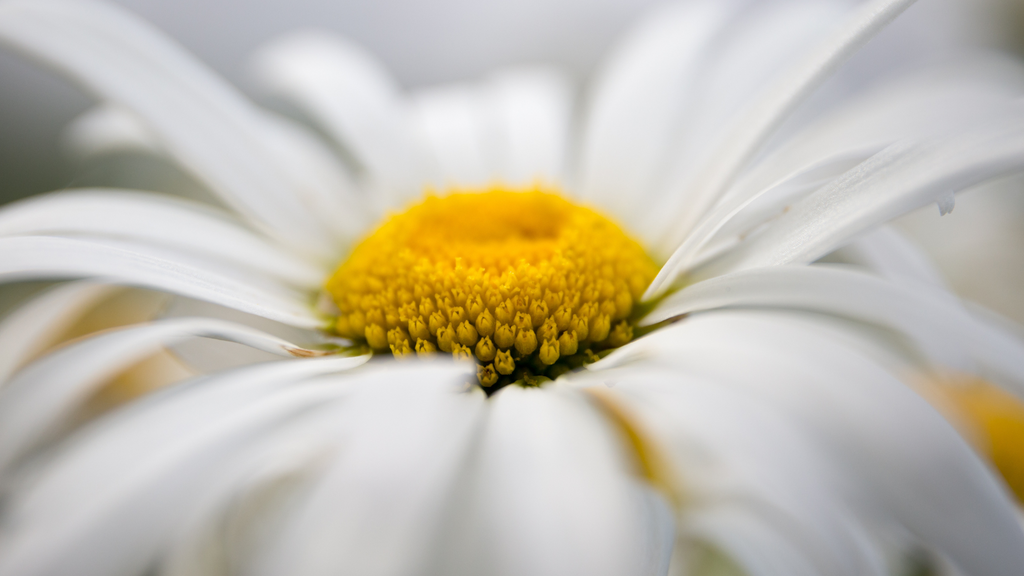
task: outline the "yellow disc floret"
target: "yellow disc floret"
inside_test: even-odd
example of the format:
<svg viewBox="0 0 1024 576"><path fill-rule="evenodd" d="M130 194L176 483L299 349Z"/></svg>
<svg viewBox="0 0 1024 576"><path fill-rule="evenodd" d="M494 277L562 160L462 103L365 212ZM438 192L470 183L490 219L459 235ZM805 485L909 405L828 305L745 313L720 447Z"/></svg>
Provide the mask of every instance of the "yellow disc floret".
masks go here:
<svg viewBox="0 0 1024 576"><path fill-rule="evenodd" d="M354 249L325 285L340 311L335 328L340 335L364 342L378 352L390 351L397 356L443 352L460 358L473 357L480 363L479 382L486 387L497 382L500 377L512 377L518 368L533 376L586 351L620 345L632 338L632 328L625 320L658 270L642 248L609 219L586 207L576 205L555 194L541 189L518 191L495 188L480 192L457 192L441 197L433 196L392 217Z"/></svg>

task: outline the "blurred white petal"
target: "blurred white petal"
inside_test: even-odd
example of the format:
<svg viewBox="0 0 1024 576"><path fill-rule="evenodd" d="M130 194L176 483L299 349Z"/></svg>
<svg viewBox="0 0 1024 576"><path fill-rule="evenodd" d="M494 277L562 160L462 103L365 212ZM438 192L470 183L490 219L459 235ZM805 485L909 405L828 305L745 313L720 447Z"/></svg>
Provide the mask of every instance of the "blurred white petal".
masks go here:
<svg viewBox="0 0 1024 576"><path fill-rule="evenodd" d="M136 574L149 566L186 505L203 487L216 478L222 464L246 447L290 420L316 409L321 409L347 394L345 387L319 385L281 387L247 403L235 403L220 417L199 421L187 429L177 428L175 436L158 445L162 449L154 451L149 443L145 452L126 459L124 440L134 443L146 436L139 424L116 430L122 441L107 436L115 426L129 423L115 419L77 439L77 449L52 463L12 511L20 526L17 537L4 539L0 564L0 574L22 575L72 572L85 575ZM116 464L105 471L103 482L96 484L94 463L113 458ZM307 362L292 373L293 383L313 366ZM241 372L222 376L221 387L247 374ZM58 528L49 523L58 506L63 520ZM89 487L89 498L68 498ZM88 463L92 473L75 468L83 461ZM268 371L279 379L288 378L288 373ZM257 384L251 374L247 385ZM134 414L124 414L123 419L129 421Z"/></svg>
<svg viewBox="0 0 1024 576"><path fill-rule="evenodd" d="M440 571L451 574L527 574L538 575L575 573L598 574L653 574L665 565L665 559L651 554L642 538L648 536L650 522L641 503L647 499L630 487L633 482L614 432L579 392L527 389L512 386L502 389L491 400L491 406L477 449L477 471L470 471L469 502L461 509L460 528L453 535L453 554Z"/></svg>
<svg viewBox="0 0 1024 576"><path fill-rule="evenodd" d="M5 386L11 376L26 363L55 343L56 339L76 322L97 303L117 291L117 287L82 281L59 286L46 291L3 318L0 328L0 382Z"/></svg>
<svg viewBox="0 0 1024 576"><path fill-rule="evenodd" d="M250 273L247 283L226 275L218 268L196 259L183 263L181 257L167 259L166 254L155 255L159 250L147 250L145 246L119 247L94 241L37 236L0 238L0 279L8 281L89 277L164 291L205 300L303 328L316 328L322 324L310 307L301 304L302 298L291 289L259 279Z"/></svg>
<svg viewBox="0 0 1024 576"><path fill-rule="evenodd" d="M331 245L323 224L314 213L292 200L308 192L280 165L264 133L261 113L230 87L148 25L120 11L88 0L69 2L54 0L41 2L6 2L0 10L0 40L46 61L77 80L104 99L128 109L140 119L175 158L204 181L230 205L273 236L315 255Z"/></svg>
<svg viewBox="0 0 1024 576"><path fill-rule="evenodd" d="M411 129L408 104L399 92L396 83L375 59L360 48L341 38L323 32L307 31L291 34L264 47L254 58L253 68L256 78L265 89L294 103L311 116L342 146L350 153L371 178L380 182L380 193L387 195L396 203L418 192L417 186L422 176L421 159Z"/></svg>
<svg viewBox="0 0 1024 576"><path fill-rule="evenodd" d="M695 271L695 277L704 277L726 271L814 260L878 224L942 197L951 191L958 192L975 184L1024 168L1024 119L1018 109L997 121L954 136L893 144L828 185L794 204L790 210L775 220L751 243L751 238L725 256Z"/></svg>
<svg viewBox="0 0 1024 576"><path fill-rule="evenodd" d="M167 247L187 253L213 257L233 266L240 264L290 284L308 288L316 287L322 280L324 271L238 224L230 216L205 205L169 196L121 190L93 190L79 189L30 198L7 207L0 215L0 236L55 235L65 237L103 237Z"/></svg>
<svg viewBox="0 0 1024 576"><path fill-rule="evenodd" d="M15 376L0 393L0 470L4 469L56 427L79 404L83 402L102 385L127 368L177 341L193 338L213 338L231 341L285 357L314 356L319 353L246 327L206 318L183 318L166 320L112 331L63 348L39 360Z"/></svg>
<svg viewBox="0 0 1024 576"><path fill-rule="evenodd" d="M774 403L813 430L848 467L847 480L859 483L870 492L880 510L887 510L927 545L948 556L962 568L972 574L1009 574L1015 566L1024 565L1024 534L1017 522L1009 494L952 428L933 408L898 380L850 347L837 343L804 322L746 312L717 312L688 320L621 349L625 355L631 347L646 348L646 358L684 372L700 375Z"/></svg>
<svg viewBox="0 0 1024 576"><path fill-rule="evenodd" d="M663 250L672 250L682 242L691 231L696 222L718 199L735 178L738 172L778 126L813 89L853 52L913 2L913 0L872 0L856 8L843 25L816 48L772 81L769 89L731 121L729 133L715 149L710 161L694 178L685 196L677 191L675 204L663 212L674 216L674 223L664 240L659 243Z"/></svg>

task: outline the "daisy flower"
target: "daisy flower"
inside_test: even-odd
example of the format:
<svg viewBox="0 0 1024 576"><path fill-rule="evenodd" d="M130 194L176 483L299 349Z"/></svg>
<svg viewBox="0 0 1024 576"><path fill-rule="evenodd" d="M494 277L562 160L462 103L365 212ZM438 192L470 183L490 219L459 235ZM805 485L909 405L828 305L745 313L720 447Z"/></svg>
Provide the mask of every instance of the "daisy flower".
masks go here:
<svg viewBox="0 0 1024 576"><path fill-rule="evenodd" d="M748 3L696 0L664 8L639 24L609 57L576 112L568 82L549 68L505 70L479 81L403 94L370 55L338 37L302 32L266 46L253 65L261 86L289 105L301 122L257 107L150 26L112 6L87 1L19 0L0 3L0 42L52 66L93 93L101 104L69 129L83 149L132 148L171 159L217 199L211 204L150 192L104 189L62 191L13 204L0 212L0 280L65 280L16 309L0 324L0 575L283 574L746 574L757 575L1018 574L1024 565L1024 539L1013 493L1023 494L1024 346L1011 327L953 298L926 261L883 222L928 203L952 210L955 192L1024 167L1024 119L1016 70L988 58L863 86L839 65L908 5L909 1ZM128 315L115 329L93 331L87 318L111 323L111 309ZM152 313L154 292L174 299L149 321L132 321ZM117 284L146 289L127 302ZM171 353L190 368L170 370Z"/></svg>

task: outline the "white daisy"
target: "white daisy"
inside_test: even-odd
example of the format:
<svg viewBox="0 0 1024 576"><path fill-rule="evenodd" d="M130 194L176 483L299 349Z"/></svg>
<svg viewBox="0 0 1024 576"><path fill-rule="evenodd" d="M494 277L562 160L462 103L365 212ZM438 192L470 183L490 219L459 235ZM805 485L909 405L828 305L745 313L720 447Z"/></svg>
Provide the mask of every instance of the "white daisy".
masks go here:
<svg viewBox="0 0 1024 576"><path fill-rule="evenodd" d="M313 122L320 134L253 105L152 28L112 7L87 1L34 0L0 3L0 41L59 69L95 94L103 104L71 129L85 148L141 147L172 159L217 196L226 209L153 193L106 190L64 191L14 204L0 213L0 277L5 281L90 278L58 286L18 309L0 325L4 386L0 391L0 574L687 574L901 574L926 568L977 575L1016 574L1024 564L1024 537L1008 486L921 394L931 394L979 433L1011 483L1024 389L1024 344L996 321L968 310L945 290L927 264L882 222L927 203L951 209L955 192L1024 166L1024 115L1014 81L981 68L904 76L886 86L809 98L829 73L910 2L744 4L705 0L671 6L641 23L608 60L577 118L564 81L552 70L511 70L478 82L404 95L366 53L338 38L302 33L269 46L256 59L261 82ZM110 290L109 283L142 287L187 298L161 319L93 334L32 360ZM97 412L95 398L118 388L117 375L166 347L178 351L200 374ZM248 364L238 348L215 349L216 338L292 359ZM959 401L976 388L997 400ZM245 364L212 371L210 360Z"/></svg>

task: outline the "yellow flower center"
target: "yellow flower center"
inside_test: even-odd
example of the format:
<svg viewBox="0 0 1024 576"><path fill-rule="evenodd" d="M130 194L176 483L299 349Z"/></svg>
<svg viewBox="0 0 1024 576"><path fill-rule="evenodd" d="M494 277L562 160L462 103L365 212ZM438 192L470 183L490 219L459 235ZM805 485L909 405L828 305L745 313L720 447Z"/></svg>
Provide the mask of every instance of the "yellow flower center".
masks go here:
<svg viewBox="0 0 1024 576"><path fill-rule="evenodd" d="M377 352L391 351L397 357L441 352L479 361L478 379L485 388L517 381L532 383L540 376L554 377L594 357L596 351L623 345L632 338L632 325L626 320L658 269L642 248L609 219L586 207L576 205L547 190L512 191L495 187L481 192L431 196L402 213L393 216L357 247L325 284L340 312L334 328L339 335L364 342Z"/></svg>

